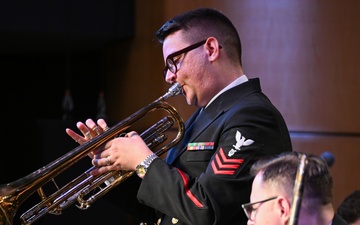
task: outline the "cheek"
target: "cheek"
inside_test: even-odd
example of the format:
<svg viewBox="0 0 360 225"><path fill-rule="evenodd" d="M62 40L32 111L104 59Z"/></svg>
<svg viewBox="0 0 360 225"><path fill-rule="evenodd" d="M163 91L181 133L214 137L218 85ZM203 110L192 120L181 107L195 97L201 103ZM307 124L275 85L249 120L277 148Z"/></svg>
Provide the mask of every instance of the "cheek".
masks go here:
<svg viewBox="0 0 360 225"><path fill-rule="evenodd" d="M270 219L268 218L270 217L264 216L258 216L257 218L256 216L255 223L253 224L260 225L276 225L275 221Z"/></svg>
<svg viewBox="0 0 360 225"><path fill-rule="evenodd" d="M262 210L258 212L255 219L256 223L254 224L259 225L276 225L280 224L279 222L274 215L274 212L269 208L262 208Z"/></svg>
<svg viewBox="0 0 360 225"><path fill-rule="evenodd" d="M183 62L184 72L185 70L188 77L188 79L195 80L199 80L199 79L205 70L204 61L204 59L199 55L188 55L188 58L185 58L185 61ZM194 57L191 57L192 56Z"/></svg>
<svg viewBox="0 0 360 225"><path fill-rule="evenodd" d="M195 62L190 64L189 64L183 72L182 76L180 79L193 89L196 88L201 84L201 88L202 87L207 84L207 80L203 78L205 77L203 70L203 68L200 64L196 64ZM194 90L193 90L193 91L197 92Z"/></svg>

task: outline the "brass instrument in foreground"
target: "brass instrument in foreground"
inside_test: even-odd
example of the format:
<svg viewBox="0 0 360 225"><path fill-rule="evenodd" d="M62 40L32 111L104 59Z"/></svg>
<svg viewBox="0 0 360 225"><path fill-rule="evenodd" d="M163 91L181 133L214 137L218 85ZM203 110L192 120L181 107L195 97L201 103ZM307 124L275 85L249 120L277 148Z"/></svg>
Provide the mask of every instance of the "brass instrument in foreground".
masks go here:
<svg viewBox="0 0 360 225"><path fill-rule="evenodd" d="M307 162L307 155L305 154L300 154L300 160L296 175L294 186L293 193L292 203L290 211L290 217L288 222L287 225L297 225L298 223L299 215L301 207L301 204L304 186L304 175L305 169Z"/></svg>
<svg viewBox="0 0 360 225"><path fill-rule="evenodd" d="M111 171L102 175L94 176L90 175L91 168L78 177L61 188L47 198L41 188L47 183L85 157L91 152L109 140L116 137L127 129L139 119L152 112L159 109L164 110L170 114L159 121L142 133L140 135L151 149L163 143L167 138L164 132L170 128L176 123L178 132L172 140L162 145L163 147L156 151L157 156L163 154L180 141L184 133L184 124L176 109L163 100L182 93L182 88L177 82L162 96L147 106L139 110L114 126L104 132L45 166L22 178L10 183L0 185L0 225L12 225L15 215L21 204L37 190L42 200L36 205L21 215L20 219L22 225L30 225L44 215L48 213L57 215L61 214L62 210L78 201L80 209L86 209L96 200L132 175L135 171ZM90 191L92 195L87 197ZM99 191L94 193L94 189Z"/></svg>

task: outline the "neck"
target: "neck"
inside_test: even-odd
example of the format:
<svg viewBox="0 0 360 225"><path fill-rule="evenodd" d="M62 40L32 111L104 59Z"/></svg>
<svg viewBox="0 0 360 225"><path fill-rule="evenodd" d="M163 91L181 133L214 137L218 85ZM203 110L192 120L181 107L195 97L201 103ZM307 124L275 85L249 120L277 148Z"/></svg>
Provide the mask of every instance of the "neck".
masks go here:
<svg viewBox="0 0 360 225"><path fill-rule="evenodd" d="M321 206L320 206L318 210L308 209L301 208L300 214L299 217L299 221L298 225L330 225L334 216L334 209L331 203L329 203L329 204Z"/></svg>

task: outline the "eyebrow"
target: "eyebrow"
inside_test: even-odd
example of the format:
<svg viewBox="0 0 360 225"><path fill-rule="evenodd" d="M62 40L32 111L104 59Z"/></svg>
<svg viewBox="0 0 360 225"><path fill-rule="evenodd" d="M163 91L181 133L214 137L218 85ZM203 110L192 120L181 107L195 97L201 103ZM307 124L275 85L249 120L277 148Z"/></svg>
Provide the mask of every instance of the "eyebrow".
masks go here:
<svg viewBox="0 0 360 225"><path fill-rule="evenodd" d="M201 46L202 45L206 43L207 39L206 39L202 41L189 46L177 51L170 54L165 58L167 59L171 57L172 58L177 55L179 55L186 52L190 49L191 50Z"/></svg>

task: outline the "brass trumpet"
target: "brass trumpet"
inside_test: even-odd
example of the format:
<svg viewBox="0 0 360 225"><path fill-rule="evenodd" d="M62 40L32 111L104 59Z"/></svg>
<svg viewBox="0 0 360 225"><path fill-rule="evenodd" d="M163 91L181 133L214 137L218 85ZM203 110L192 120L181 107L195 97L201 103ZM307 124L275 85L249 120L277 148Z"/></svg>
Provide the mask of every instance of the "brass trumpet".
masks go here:
<svg viewBox="0 0 360 225"><path fill-rule="evenodd" d="M110 171L102 175L94 176L89 174L93 167L84 172L84 173L53 193L48 198L45 194L42 188L44 185L85 157L91 152L109 140L116 137L130 127L141 118L150 113L158 109L163 110L170 114L162 119L140 134L150 149L153 149L161 144L162 147L156 151L157 156L163 154L182 139L184 132L184 122L174 107L164 101L170 97L181 94L182 90L181 85L177 83L170 87L167 93L145 107L139 110L103 133L97 136L43 167L24 177L10 183L0 185L0 225L12 225L15 215L21 204L37 190L40 197L41 201L30 209L21 215L20 220L22 225L30 225L47 213L58 215L67 207L77 202L80 209L87 209L92 203L132 175L135 171ZM177 133L173 139L167 143L162 143L167 140L167 136L164 132L172 127L176 123L177 129ZM90 191L92 195L88 197Z"/></svg>

